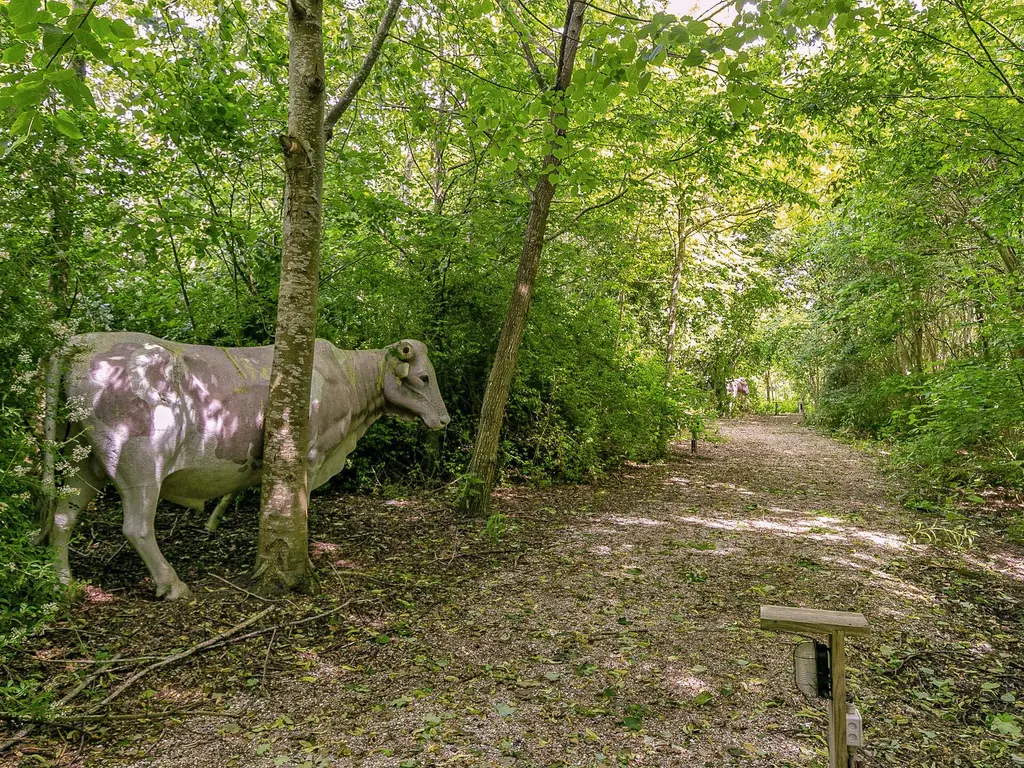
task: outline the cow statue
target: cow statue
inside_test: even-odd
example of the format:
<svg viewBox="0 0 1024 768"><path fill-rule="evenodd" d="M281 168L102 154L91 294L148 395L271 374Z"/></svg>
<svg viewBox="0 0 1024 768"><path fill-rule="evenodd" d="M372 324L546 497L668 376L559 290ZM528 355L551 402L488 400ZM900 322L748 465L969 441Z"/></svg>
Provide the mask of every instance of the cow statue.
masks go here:
<svg viewBox="0 0 1024 768"><path fill-rule="evenodd" d="M727 381L726 386L729 399L729 414L732 414L734 405L742 410L745 398L749 393L749 386L746 378L735 378Z"/></svg>
<svg viewBox="0 0 1024 768"><path fill-rule="evenodd" d="M154 523L159 499L202 510L204 502L261 483L264 419L274 347L228 348L182 344L139 333L93 333L74 337L62 360L61 384L71 413L56 434L67 436L63 450L72 470L43 532L56 550L61 580L71 580L67 549L76 518L108 480L117 488L123 505L123 532L146 564L159 596L172 599L188 596L188 589L157 547ZM311 490L340 472L358 440L377 419L388 413L406 420L419 420L430 429L440 429L450 422L424 343L407 339L380 350L342 351L326 340L316 339L309 420L308 461Z"/></svg>

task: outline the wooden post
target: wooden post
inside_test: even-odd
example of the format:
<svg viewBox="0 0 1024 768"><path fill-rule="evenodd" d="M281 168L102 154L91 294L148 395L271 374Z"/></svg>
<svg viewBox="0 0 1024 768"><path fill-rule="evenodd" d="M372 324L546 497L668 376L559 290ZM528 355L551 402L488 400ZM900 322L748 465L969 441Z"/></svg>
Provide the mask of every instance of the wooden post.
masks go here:
<svg viewBox="0 0 1024 768"><path fill-rule="evenodd" d="M847 768L848 761L846 717L845 650L845 637L843 632L838 630L829 634L829 641L831 660L831 685L832 691L829 730L829 768Z"/></svg>
<svg viewBox="0 0 1024 768"><path fill-rule="evenodd" d="M829 640L831 675L831 699L829 711L829 768L848 768L848 756L846 722L847 712L845 670L846 666L845 641L847 635L862 636L870 634L870 629L866 619L862 614L854 612L829 611L769 605L762 605L760 611L760 624L763 629L788 632L800 635L827 635Z"/></svg>

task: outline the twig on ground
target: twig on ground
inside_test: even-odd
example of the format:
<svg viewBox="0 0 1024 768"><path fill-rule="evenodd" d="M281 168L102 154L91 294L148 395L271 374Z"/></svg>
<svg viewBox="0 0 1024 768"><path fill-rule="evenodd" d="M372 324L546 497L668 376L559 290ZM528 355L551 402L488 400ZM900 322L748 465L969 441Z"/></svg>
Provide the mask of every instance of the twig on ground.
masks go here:
<svg viewBox="0 0 1024 768"><path fill-rule="evenodd" d="M130 677L115 689L112 693L89 709L89 714L95 713L99 709L108 705L126 691L136 682L151 672L184 659L196 653L214 646L236 634L277 610L277 606L271 606L251 616L244 621L207 640L192 646L184 651L174 654L147 666Z"/></svg>
<svg viewBox="0 0 1024 768"><path fill-rule="evenodd" d="M275 603L276 601L259 595L243 588L228 580L213 573L208 574L238 591L243 593L258 600L269 603Z"/></svg>
<svg viewBox="0 0 1024 768"><path fill-rule="evenodd" d="M265 686L265 681L269 659L269 658L276 636L277 629L275 627L268 644L263 664L261 678L261 687Z"/></svg>
<svg viewBox="0 0 1024 768"><path fill-rule="evenodd" d="M48 726L73 729L78 730L85 725L110 721L115 722L131 721L188 716L201 716L231 718L237 719L243 717L243 713L236 713L202 710L171 710L147 713L121 714L107 713L78 715L69 717L48 718L40 718L0 713L0 720L20 724L30 724L40 726Z"/></svg>
<svg viewBox="0 0 1024 768"><path fill-rule="evenodd" d="M114 553L104 560L104 565L108 564L124 549L128 542L126 539Z"/></svg>
<svg viewBox="0 0 1024 768"><path fill-rule="evenodd" d="M492 555L509 554L520 554L527 550L521 549L496 549L494 550L489 550L462 552L454 553L451 557L447 559L448 563L460 558L479 558ZM439 559L434 562L442 561Z"/></svg>
<svg viewBox="0 0 1024 768"><path fill-rule="evenodd" d="M315 615L254 631L241 635L224 638L209 646L211 648L241 642L276 630L308 623L338 613L350 604L354 602L364 602L366 601L352 599L347 601L336 607L327 611Z"/></svg>
<svg viewBox="0 0 1024 768"><path fill-rule="evenodd" d="M896 675L910 661L922 657L932 655L955 655L962 654L973 655L969 649L932 649L913 653L903 658L899 664L891 670L891 674Z"/></svg>

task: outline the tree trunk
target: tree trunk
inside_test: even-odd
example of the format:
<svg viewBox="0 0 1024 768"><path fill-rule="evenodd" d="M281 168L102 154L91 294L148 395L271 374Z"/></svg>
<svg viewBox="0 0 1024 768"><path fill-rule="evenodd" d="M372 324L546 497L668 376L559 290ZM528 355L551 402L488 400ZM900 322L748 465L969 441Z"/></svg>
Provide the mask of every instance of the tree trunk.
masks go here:
<svg viewBox="0 0 1024 768"><path fill-rule="evenodd" d="M542 171L534 189L517 275L484 395L473 452L469 465L465 501L467 512L480 517L486 514L496 474L500 435L505 410L538 270L550 208L555 189L549 177L562 163L554 154L558 137L566 136L566 130L555 125L555 115L567 114L563 93L571 81L586 5L583 0L569 0L560 45L558 67L554 90L560 97L557 102L563 105L564 113L552 113L555 137L549 144Z"/></svg>
<svg viewBox="0 0 1024 768"><path fill-rule="evenodd" d="M450 121L443 113L448 108L447 83L441 82L440 87L439 106L441 110L431 146L433 176L431 182L432 212L436 220L440 220L446 200L447 168L445 164L445 148L444 139L450 133ZM429 279L433 287L432 304L435 310L431 319L428 343L436 355L438 350L444 351L445 345L444 327L446 311L445 274L451 254L450 242L444 255L431 265ZM421 468L426 479L433 481L441 474L442 430L429 430L423 438L424 451Z"/></svg>
<svg viewBox="0 0 1024 768"><path fill-rule="evenodd" d="M280 136L286 177L283 222L283 246L274 353L265 423L260 515L255 574L262 590L276 592L286 589L307 592L315 587L314 575L308 554L308 506L310 493L308 467L308 427L316 328L322 217L322 196L325 148L334 126L353 102L379 56L385 40L397 16L402 0L390 0L367 54L339 100L325 119L325 78L322 0L289 0L289 108L288 133Z"/></svg>
<svg viewBox="0 0 1024 768"><path fill-rule="evenodd" d="M283 149L286 181L283 221L283 247L273 363L264 428L264 455L256 575L262 589L273 592L285 589L308 591L315 585L308 553L307 511L310 488L307 461L309 407L314 349L322 215L322 193L325 139L324 124L325 95L321 0L291 0L289 7L289 104L288 133L279 137Z"/></svg>
<svg viewBox="0 0 1024 768"><path fill-rule="evenodd" d="M675 350L677 327L677 317L678 299L685 254L685 248L687 233L684 226L685 218L682 200L677 201L677 238L673 269L673 274L668 307L668 331L666 349L666 384L670 383L674 373L675 363Z"/></svg>
<svg viewBox="0 0 1024 768"><path fill-rule="evenodd" d="M51 298L54 304L54 319L65 320L70 316L73 302L70 289L71 281L71 251L74 245L78 188L75 162L81 154L81 144L61 135L55 154L54 176L50 181L50 199L52 214L50 230L53 248L53 261L50 268L49 285ZM85 58L77 56L72 59L71 68L78 80L84 81L87 73ZM81 3L75 3L75 9L81 8Z"/></svg>

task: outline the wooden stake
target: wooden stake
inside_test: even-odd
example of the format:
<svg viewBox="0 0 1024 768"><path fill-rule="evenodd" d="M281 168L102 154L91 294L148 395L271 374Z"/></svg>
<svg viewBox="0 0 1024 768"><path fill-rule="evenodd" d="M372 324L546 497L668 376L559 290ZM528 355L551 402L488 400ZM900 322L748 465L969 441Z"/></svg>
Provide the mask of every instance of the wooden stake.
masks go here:
<svg viewBox="0 0 1024 768"><path fill-rule="evenodd" d="M848 759L846 723L845 646L845 635L840 629L829 634L829 641L831 657L831 683L832 695L830 709L829 734L829 768L847 768Z"/></svg>

